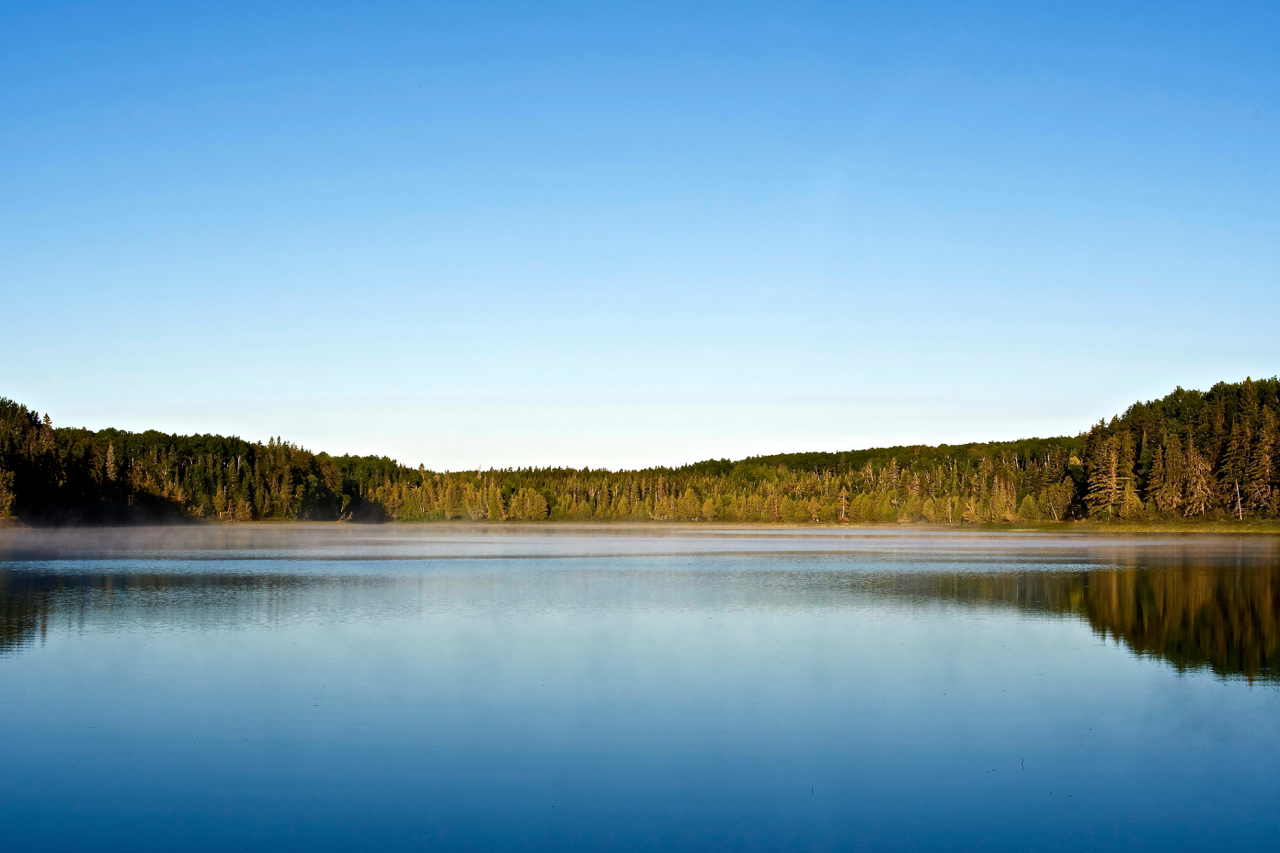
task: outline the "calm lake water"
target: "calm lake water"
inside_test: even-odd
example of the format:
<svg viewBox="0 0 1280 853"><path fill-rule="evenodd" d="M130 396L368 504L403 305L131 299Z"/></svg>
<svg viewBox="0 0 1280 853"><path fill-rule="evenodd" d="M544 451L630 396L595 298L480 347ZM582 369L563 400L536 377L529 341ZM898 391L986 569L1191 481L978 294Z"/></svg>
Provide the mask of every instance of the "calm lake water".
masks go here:
<svg viewBox="0 0 1280 853"><path fill-rule="evenodd" d="M406 526L267 526L0 533L0 848L14 851L291 850L1280 850L1280 540L1265 537L1129 538L862 531Z"/></svg>

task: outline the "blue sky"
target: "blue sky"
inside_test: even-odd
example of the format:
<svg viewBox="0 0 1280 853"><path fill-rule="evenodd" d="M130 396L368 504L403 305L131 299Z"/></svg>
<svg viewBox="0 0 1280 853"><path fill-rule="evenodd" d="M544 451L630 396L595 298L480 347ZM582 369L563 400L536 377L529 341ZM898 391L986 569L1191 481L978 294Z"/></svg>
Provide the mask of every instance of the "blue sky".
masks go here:
<svg viewBox="0 0 1280 853"><path fill-rule="evenodd" d="M555 464L616 467L775 452L1074 433L1137 399L1280 371L1280 8L1273 4L674 4L17 4L0 5L0 315L5 344L0 393L52 414L56 424L285 436L315 449L384 454L437 468Z"/></svg>

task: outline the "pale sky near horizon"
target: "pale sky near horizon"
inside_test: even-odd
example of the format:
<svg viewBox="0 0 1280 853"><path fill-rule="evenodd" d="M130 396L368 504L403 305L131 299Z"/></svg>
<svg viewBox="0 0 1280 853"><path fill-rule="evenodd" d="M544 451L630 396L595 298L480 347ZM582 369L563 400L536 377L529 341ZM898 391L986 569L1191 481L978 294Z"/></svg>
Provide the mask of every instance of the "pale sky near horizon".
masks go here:
<svg viewBox="0 0 1280 853"><path fill-rule="evenodd" d="M1280 6L1273 4L499 4L14 4L0 5L0 325L5 343L0 393L51 414L56 424L283 437L319 451L381 454L438 469L538 465L626 467L770 453L1072 434L1142 398L1280 372Z"/></svg>

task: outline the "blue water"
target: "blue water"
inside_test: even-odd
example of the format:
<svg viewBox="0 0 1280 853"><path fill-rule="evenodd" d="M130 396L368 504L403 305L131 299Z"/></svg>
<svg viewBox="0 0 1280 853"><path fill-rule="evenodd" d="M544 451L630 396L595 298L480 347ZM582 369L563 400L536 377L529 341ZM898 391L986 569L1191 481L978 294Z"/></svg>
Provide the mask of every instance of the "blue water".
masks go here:
<svg viewBox="0 0 1280 853"><path fill-rule="evenodd" d="M0 850L95 850L1274 850L1280 847L1280 694L1276 673L1280 543L1263 537L1191 539L642 528L315 527L0 533Z"/></svg>

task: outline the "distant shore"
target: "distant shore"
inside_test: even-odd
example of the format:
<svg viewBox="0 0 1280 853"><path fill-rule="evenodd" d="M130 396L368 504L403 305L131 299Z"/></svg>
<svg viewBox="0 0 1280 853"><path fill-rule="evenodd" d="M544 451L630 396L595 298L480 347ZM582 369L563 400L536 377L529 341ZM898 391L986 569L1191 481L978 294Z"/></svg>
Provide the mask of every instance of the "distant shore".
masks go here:
<svg viewBox="0 0 1280 853"><path fill-rule="evenodd" d="M909 525L1003 529L1060 529L1118 531L1280 531L1280 378L1216 385L1207 392L1178 389L1162 399L1138 404L1078 435L937 446L904 446L707 460L679 466L624 470L554 467L434 471L382 457L320 454L276 438L264 444L227 436L55 428L51 417L0 397L0 515L36 524L113 524L188 519L246 522L284 521L557 523L651 523L754 524L784 526Z"/></svg>
<svg viewBox="0 0 1280 853"><path fill-rule="evenodd" d="M945 533L967 533L971 532L1104 535L1153 534L1253 534L1280 535L1280 520L1215 521L1190 519L1179 522L1111 521L1080 520L1040 523L972 523L960 524L840 522L826 523L692 522L659 520L636 521L551 520L491 522L483 519L362 521L340 520L310 521L276 518L241 521L230 519L182 518L138 520L114 524L82 524L32 523L10 518L0 520L0 530L123 529L152 527L203 528L375 528L413 527L519 529L627 529L634 530L683 529L710 532L718 530L797 531L887 531Z"/></svg>

